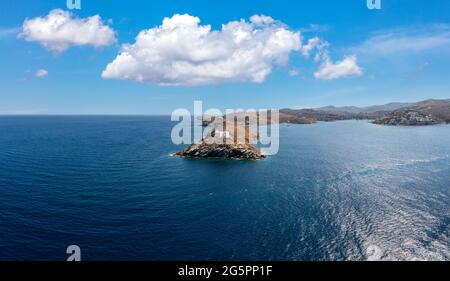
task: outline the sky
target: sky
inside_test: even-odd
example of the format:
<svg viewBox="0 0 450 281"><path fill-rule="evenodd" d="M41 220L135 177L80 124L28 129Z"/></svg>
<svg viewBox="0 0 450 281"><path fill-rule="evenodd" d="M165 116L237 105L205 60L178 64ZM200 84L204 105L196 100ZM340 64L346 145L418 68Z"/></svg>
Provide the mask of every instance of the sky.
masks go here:
<svg viewBox="0 0 450 281"><path fill-rule="evenodd" d="M169 114L178 108L192 109L194 100L202 100L204 108L234 109L295 108L354 105L364 106L394 102L412 102L433 98L437 99L450 98L450 0L381 0L381 9L368 9L366 0L301 0L293 1L277 0L213 1L193 0L137 1L81 0L81 9L69 9L65 0L2 0L0 14L0 114L148 114L152 115Z"/></svg>

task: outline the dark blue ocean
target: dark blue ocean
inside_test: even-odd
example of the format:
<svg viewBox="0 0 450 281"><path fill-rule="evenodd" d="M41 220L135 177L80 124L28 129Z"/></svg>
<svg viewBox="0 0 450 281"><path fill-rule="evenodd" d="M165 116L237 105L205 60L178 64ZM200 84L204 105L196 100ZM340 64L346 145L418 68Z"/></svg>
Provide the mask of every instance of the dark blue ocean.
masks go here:
<svg viewBox="0 0 450 281"><path fill-rule="evenodd" d="M266 160L257 162L212 160L188 160L169 156L182 148L172 144L170 134L173 124L168 117L0 117L0 260L65 260L67 245L80 245L82 260L354 260L378 259L389 260L450 260L450 126L406 127L389 127L374 125L366 121L349 121L303 125L281 125L280 153Z"/></svg>

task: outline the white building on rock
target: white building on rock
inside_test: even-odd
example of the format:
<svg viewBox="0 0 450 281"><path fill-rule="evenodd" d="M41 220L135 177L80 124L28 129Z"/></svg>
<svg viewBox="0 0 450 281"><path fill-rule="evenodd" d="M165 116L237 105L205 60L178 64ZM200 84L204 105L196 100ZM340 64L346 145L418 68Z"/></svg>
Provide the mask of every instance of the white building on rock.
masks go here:
<svg viewBox="0 0 450 281"><path fill-rule="evenodd" d="M229 131L221 131L215 130L215 137L218 138L222 138L220 139L226 138L230 138L231 136Z"/></svg>

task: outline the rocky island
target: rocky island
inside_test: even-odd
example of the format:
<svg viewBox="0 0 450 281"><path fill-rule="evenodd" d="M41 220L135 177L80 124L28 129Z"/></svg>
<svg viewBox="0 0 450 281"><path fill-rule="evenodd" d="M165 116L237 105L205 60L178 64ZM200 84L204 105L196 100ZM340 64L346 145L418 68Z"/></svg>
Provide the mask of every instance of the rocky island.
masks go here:
<svg viewBox="0 0 450 281"><path fill-rule="evenodd" d="M202 139L199 143L193 144L181 151L174 154L176 156L187 158L217 158L233 160L260 160L266 158L257 147L253 145L258 138L258 134L253 131L249 126L249 124L239 123L235 123L233 127L228 123L231 121L221 117L216 117L208 122L204 121L202 125L205 127L209 126L211 130L206 138ZM240 139L236 136L241 136L241 139Z"/></svg>
<svg viewBox="0 0 450 281"><path fill-rule="evenodd" d="M260 160L266 158L260 152L257 148L249 144L208 144L203 141L202 143L196 144L191 145L185 149L175 154L176 155L181 157L194 158L218 158L234 160Z"/></svg>

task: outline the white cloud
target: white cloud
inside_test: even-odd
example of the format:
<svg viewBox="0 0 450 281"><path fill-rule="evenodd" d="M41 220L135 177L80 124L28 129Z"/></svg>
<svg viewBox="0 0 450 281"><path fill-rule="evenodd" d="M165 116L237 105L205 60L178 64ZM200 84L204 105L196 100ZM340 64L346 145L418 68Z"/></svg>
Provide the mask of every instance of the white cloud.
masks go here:
<svg viewBox="0 0 450 281"><path fill-rule="evenodd" d="M44 77L48 76L48 71L44 69L40 69L36 71L35 76L39 78L44 78Z"/></svg>
<svg viewBox="0 0 450 281"><path fill-rule="evenodd" d="M349 77L354 77L363 75L363 71L358 65L356 56L346 56L343 60L333 63L329 58L325 58L318 71L314 73L315 79L326 80L332 80L340 78Z"/></svg>
<svg viewBox="0 0 450 281"><path fill-rule="evenodd" d="M111 79L130 80L153 83L161 85L199 85L241 81L249 81L257 83L263 82L271 72L274 65L287 65L291 51L301 51L301 37L299 32L290 31L286 26L270 17L259 15L252 16L249 22L243 20L230 22L222 25L221 30L211 30L211 25L200 25L200 19L187 14L181 15L177 14L170 18L165 18L160 26L141 31L137 37L135 44L124 44L120 53L106 68L101 75L105 79Z"/></svg>
<svg viewBox="0 0 450 281"><path fill-rule="evenodd" d="M300 70L298 69L292 69L288 72L289 76L294 77L299 75L300 74Z"/></svg>
<svg viewBox="0 0 450 281"><path fill-rule="evenodd" d="M309 39L307 44L303 46L302 47L302 52L303 56L307 58L309 57L311 52L315 50L316 51L315 60L316 62L328 56L328 51L329 43L323 40L318 37L314 37L310 39Z"/></svg>
<svg viewBox="0 0 450 281"><path fill-rule="evenodd" d="M348 77L354 77L363 75L363 70L358 66L356 56L346 56L343 60L333 63L330 57L329 51L328 49L330 45L328 42L318 37L313 37L307 41L307 44L302 46L301 50L304 57L308 58L312 52L315 52L314 59L315 62L321 62L320 66L318 71L314 73L315 78L319 80L331 80ZM299 74L295 72L289 73L290 76L296 76Z"/></svg>
<svg viewBox="0 0 450 281"><path fill-rule="evenodd" d="M330 57L329 51L328 49L330 45L328 42L323 40L318 37L314 37L309 39L307 44L302 47L302 52L305 57L309 57L311 52L315 51L314 62L321 62L320 66L318 71L314 73L315 78L321 80L331 80L348 77L354 77L363 75L363 71L361 67L359 67L357 63L357 59L355 55L351 56L346 56L343 60L333 63Z"/></svg>
<svg viewBox="0 0 450 281"><path fill-rule="evenodd" d="M112 44L116 41L115 36L115 32L108 26L103 23L101 17L98 15L86 18L77 18L72 13L58 9L54 9L47 16L24 20L22 31L19 37L32 42L38 42L47 49L58 53L62 52L73 46L90 45L96 47L102 47Z"/></svg>
<svg viewBox="0 0 450 281"><path fill-rule="evenodd" d="M450 26L445 24L436 24L421 27L399 28L391 30L385 30L376 33L360 45L353 48L352 51L364 54L382 56L397 54L403 55L428 51L434 49L445 48L448 50L450 47Z"/></svg>
<svg viewBox="0 0 450 281"><path fill-rule="evenodd" d="M263 15L252 15L254 16L250 17L250 22L256 25L265 25L274 23L275 21L272 17Z"/></svg>

